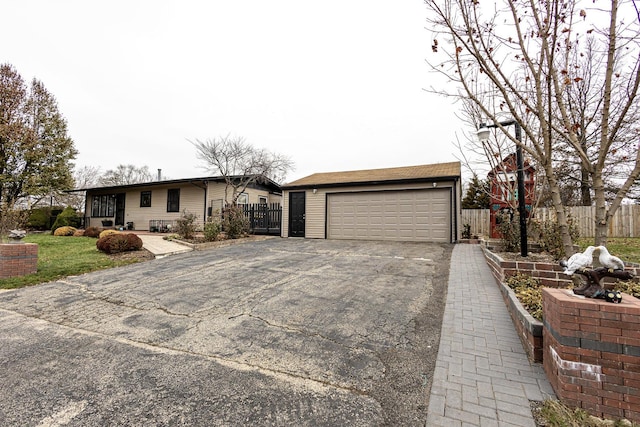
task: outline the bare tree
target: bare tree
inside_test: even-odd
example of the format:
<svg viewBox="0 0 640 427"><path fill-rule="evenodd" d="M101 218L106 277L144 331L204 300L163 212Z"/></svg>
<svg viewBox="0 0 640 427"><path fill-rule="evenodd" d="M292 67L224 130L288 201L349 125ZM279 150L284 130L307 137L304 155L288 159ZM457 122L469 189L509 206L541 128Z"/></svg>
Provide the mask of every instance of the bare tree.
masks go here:
<svg viewBox="0 0 640 427"><path fill-rule="evenodd" d="M280 182L285 179L287 173L293 169L293 162L286 156L263 149L257 148L246 142L244 137L233 137L227 135L202 141L198 140L189 141L196 149L196 157L205 163L205 168L224 177L226 185L225 190L225 203L235 205L239 196L243 193L246 188L252 184L264 182L269 179L275 182ZM231 188L231 195L227 194Z"/></svg>
<svg viewBox="0 0 640 427"><path fill-rule="evenodd" d="M101 171L100 167L90 166L75 167L73 173L74 183L74 187L79 189L96 187L100 184Z"/></svg>
<svg viewBox="0 0 640 427"><path fill-rule="evenodd" d="M154 181L154 177L149 170L148 166L137 167L129 164L130 165L118 165L115 169L106 171L99 181L101 185L110 186L124 185L148 182Z"/></svg>
<svg viewBox="0 0 640 427"><path fill-rule="evenodd" d="M580 178L582 191L590 184L596 207L596 244L606 243L608 223L640 173L640 160L638 148L640 109L637 99L640 80L640 24L634 2L613 0L606 4L580 0L514 1L502 0L488 3L476 0L424 0L430 13L430 24L435 31L432 47L435 56L429 62L435 70L446 75L455 84L443 89L431 89L437 93L462 99L473 106L475 124L488 120L497 124L500 132L532 158L545 175L566 253L574 252L561 194L561 178L555 169L559 161L574 160L583 174ZM522 142L517 141L511 131L500 124L505 113L523 126L524 138ZM607 176L618 185L610 203L606 204Z"/></svg>
<svg viewBox="0 0 640 427"><path fill-rule="evenodd" d="M98 186L101 172L99 167L89 166L75 167L73 171L74 187L76 189L85 189ZM77 191L75 192L57 194L56 199L59 205L66 206L71 206L78 211L84 211L85 205L85 201L86 191Z"/></svg>
<svg viewBox="0 0 640 427"><path fill-rule="evenodd" d="M24 200L23 206L32 208L56 206L71 206L76 210L82 212L85 207L85 199L86 191L80 190L99 186L101 172L99 167L87 166L73 168L73 184L72 188L77 191L53 191L47 195L30 196Z"/></svg>

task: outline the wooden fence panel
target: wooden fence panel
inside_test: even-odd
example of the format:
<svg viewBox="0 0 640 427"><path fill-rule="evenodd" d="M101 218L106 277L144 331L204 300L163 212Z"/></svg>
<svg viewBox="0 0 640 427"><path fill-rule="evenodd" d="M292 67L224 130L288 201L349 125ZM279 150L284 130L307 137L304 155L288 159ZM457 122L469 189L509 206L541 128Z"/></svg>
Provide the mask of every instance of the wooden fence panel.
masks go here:
<svg viewBox="0 0 640 427"><path fill-rule="evenodd" d="M619 237L640 237L640 225L636 219L640 211L640 206L636 205L621 205L620 207L612 219L609 228L609 235Z"/></svg>
<svg viewBox="0 0 640 427"><path fill-rule="evenodd" d="M608 233L608 237L640 237L640 220L636 219L640 213L640 205L625 204L620 206L610 222ZM595 207L591 206L577 206L568 208L568 214L572 217L581 237L595 237ZM488 209L462 209L462 224L471 224L471 233L487 237L490 233L490 217ZM555 210L548 208L537 208L534 212L534 219L541 221L555 221Z"/></svg>
<svg viewBox="0 0 640 427"><path fill-rule="evenodd" d="M595 236L595 208L590 206L576 206L568 208L568 213L574 222L580 236L585 237L591 237ZM547 210L554 211L551 209L547 208ZM555 213L554 218L555 220Z"/></svg>
<svg viewBox="0 0 640 427"><path fill-rule="evenodd" d="M468 224L471 226L470 229L472 235L485 236L490 236L490 211L487 209L462 209L462 224Z"/></svg>

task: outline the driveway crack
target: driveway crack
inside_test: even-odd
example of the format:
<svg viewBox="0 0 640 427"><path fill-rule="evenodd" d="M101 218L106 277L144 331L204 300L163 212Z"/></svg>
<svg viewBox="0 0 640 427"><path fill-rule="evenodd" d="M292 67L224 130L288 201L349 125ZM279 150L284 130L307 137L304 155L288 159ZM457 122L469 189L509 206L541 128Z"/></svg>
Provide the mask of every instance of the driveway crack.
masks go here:
<svg viewBox="0 0 640 427"><path fill-rule="evenodd" d="M288 371L265 366L255 363L241 362L221 356L186 350L123 337L105 334L101 332L84 329L63 324L50 320L6 309L0 307L0 312L4 312L52 325L84 335L98 337L104 340L116 342L121 344L169 355L188 355L212 361L228 368L240 371L255 371L282 381L300 384L324 393L324 388L329 387L344 393L350 393L363 396L370 396L369 392L350 385L318 379Z"/></svg>
<svg viewBox="0 0 640 427"><path fill-rule="evenodd" d="M91 299L95 301L100 301L120 307L141 311L146 311L157 310L171 316L189 318L194 317L188 313L175 312L163 306L153 302L128 303L124 300L120 298L103 295L100 295L90 289L85 284L72 282L61 280L59 282L79 288L82 293L87 295Z"/></svg>
<svg viewBox="0 0 640 427"><path fill-rule="evenodd" d="M296 333L308 337L316 337L330 342L350 350L356 350L361 351L362 349L358 347L348 345L335 339L319 333L317 332L310 332L306 330L285 325L279 324L274 323L262 317L249 313L244 312L239 314L228 317L229 320L233 320L237 318L244 317L248 317L259 321L265 324L270 327L281 329L285 331L290 332Z"/></svg>

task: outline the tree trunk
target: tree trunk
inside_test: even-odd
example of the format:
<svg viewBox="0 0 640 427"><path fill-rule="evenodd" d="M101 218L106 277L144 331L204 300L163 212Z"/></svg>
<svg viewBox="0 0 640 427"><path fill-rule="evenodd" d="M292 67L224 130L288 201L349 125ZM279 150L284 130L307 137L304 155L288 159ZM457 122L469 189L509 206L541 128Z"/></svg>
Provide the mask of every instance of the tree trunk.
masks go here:
<svg viewBox="0 0 640 427"><path fill-rule="evenodd" d="M565 212L560 193L560 188L557 180L554 175L552 165L545 166L545 170L550 189L553 206L556 213L557 222L561 235L562 242L566 257L573 255L574 251L573 242L569 231L569 227L566 214Z"/></svg>
<svg viewBox="0 0 640 427"><path fill-rule="evenodd" d="M606 205L605 200L604 182L600 170L593 174L593 184L595 199L595 245L606 245L607 241L608 222Z"/></svg>
<svg viewBox="0 0 640 427"><path fill-rule="evenodd" d="M583 163L580 163L581 181L580 179L581 206L591 206L592 204L590 183L589 176L590 178L589 170L585 167ZM587 149L586 143L582 137L581 146L585 153Z"/></svg>

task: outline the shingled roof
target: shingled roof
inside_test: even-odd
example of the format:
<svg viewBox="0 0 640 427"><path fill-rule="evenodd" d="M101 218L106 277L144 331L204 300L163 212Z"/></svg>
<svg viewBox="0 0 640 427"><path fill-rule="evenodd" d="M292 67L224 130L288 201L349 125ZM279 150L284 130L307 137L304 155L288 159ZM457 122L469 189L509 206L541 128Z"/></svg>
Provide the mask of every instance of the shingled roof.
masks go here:
<svg viewBox="0 0 640 427"><path fill-rule="evenodd" d="M449 178L459 178L461 174L461 166L459 162L446 163L378 169L339 172L317 173L286 184L282 186L283 189L330 186L357 185L400 182L422 181Z"/></svg>

